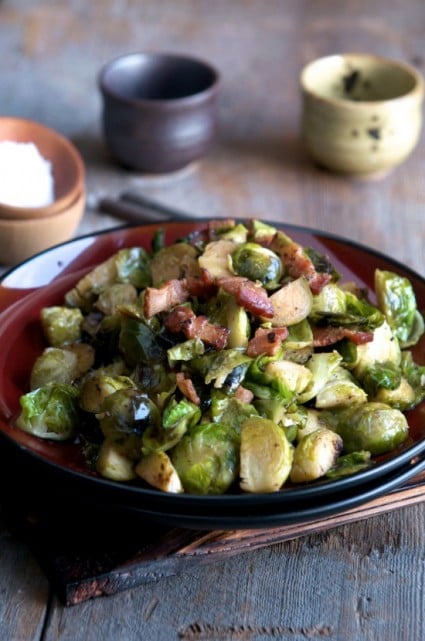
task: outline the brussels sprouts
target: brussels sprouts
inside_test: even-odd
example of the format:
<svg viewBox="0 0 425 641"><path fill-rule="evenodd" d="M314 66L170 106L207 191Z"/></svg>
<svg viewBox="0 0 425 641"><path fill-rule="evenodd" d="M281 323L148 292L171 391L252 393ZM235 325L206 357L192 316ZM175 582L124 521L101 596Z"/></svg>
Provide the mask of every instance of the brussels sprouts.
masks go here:
<svg viewBox="0 0 425 641"><path fill-rule="evenodd" d="M62 306L43 307L40 314L41 322L44 334L50 346L56 347L60 347L64 345L78 341L81 337L81 325L83 318L81 310L77 308L73 309Z"/></svg>
<svg viewBox="0 0 425 641"><path fill-rule="evenodd" d="M313 296L312 303L312 308L310 314L310 318L315 321L320 320L329 315L340 315L345 313L346 309L346 294L336 283L329 283L323 287L321 291L316 295Z"/></svg>
<svg viewBox="0 0 425 641"><path fill-rule="evenodd" d="M299 395L298 400L301 403L305 403L313 399L325 385L336 369L340 364L342 358L339 353L335 351L330 352L314 353L305 365L312 373L312 380L305 390Z"/></svg>
<svg viewBox="0 0 425 641"><path fill-rule="evenodd" d="M252 360L241 350L235 348L223 350L219 352L211 352L192 360L190 365L195 372L203 376L204 380L207 385L213 383L214 388L219 389L226 385L226 380L236 368L240 368L238 385L243 378Z"/></svg>
<svg viewBox="0 0 425 641"><path fill-rule="evenodd" d="M327 428L322 427L302 437L295 449L293 458L293 462L290 474L290 478L293 483L301 483L310 482L324 476L333 466L343 447L343 440L338 434Z"/></svg>
<svg viewBox="0 0 425 641"><path fill-rule="evenodd" d="M287 389L295 395L303 392L310 383L313 377L311 370L300 364L286 360L271 360L266 365L264 370L265 374L284 385Z"/></svg>
<svg viewBox="0 0 425 641"><path fill-rule="evenodd" d="M117 450L134 463L139 460L142 452L143 437L147 430L159 423L160 418L158 409L147 395L133 388L120 389L106 397L97 416L100 428L106 440L114 443Z"/></svg>
<svg viewBox="0 0 425 641"><path fill-rule="evenodd" d="M329 408L345 407L354 404L363 403L367 401L367 395L364 389L358 385L356 381L349 371L339 366L333 372L321 390L316 394L315 407L320 409Z"/></svg>
<svg viewBox="0 0 425 641"><path fill-rule="evenodd" d="M235 297L225 292L220 290L218 294L209 304L207 308L207 313L212 323L228 328L230 332L227 343L228 348L246 347L248 343L250 335L250 322L248 314L244 308L237 304Z"/></svg>
<svg viewBox="0 0 425 641"><path fill-rule="evenodd" d="M129 283L138 288L149 286L151 280L149 268L150 259L148 253L141 247L120 249L108 259L97 266L80 279L73 289L65 294L65 303L72 307L78 307L87 312L91 310L93 304L100 294L116 283Z"/></svg>
<svg viewBox="0 0 425 641"><path fill-rule="evenodd" d="M272 251L254 242L249 242L241 245L234 250L231 255L233 269L235 273L251 280L260 282L266 288L273 289L278 285L282 277L283 273L282 263L278 255Z"/></svg>
<svg viewBox="0 0 425 641"><path fill-rule="evenodd" d="M251 223L251 235L254 241L258 241L267 238L267 239L271 238L276 234L277 230L275 227L260 220L254 219Z"/></svg>
<svg viewBox="0 0 425 641"><path fill-rule="evenodd" d="M372 455L378 455L391 451L406 440L408 436L408 425L406 417L402 412L383 403L375 402L368 402L363 404L331 412L326 411L326 419L332 428L342 437L344 445L344 451L348 453L359 450L365 450L370 451Z"/></svg>
<svg viewBox="0 0 425 641"><path fill-rule="evenodd" d="M297 432L297 440L299 441L305 436L319 429L324 428L329 428L329 426L325 419L321 410L314 409L309 407L306 411L306 416L304 424L300 426Z"/></svg>
<svg viewBox="0 0 425 641"><path fill-rule="evenodd" d="M137 479L166 492L222 493L239 483L241 491L266 492L279 490L289 476L293 483L305 483L320 477L334 478L366 468L372 456L397 448L408 436L408 425L403 413L425 400L425 365L415 364L413 353L404 349L418 341L425 328L410 281L391 272L375 271L376 304L370 303L368 291L355 283L339 283L339 275L326 256L304 247L273 226L253 219L245 224L228 219L210 223L167 247L162 229L154 235L149 252L139 247L123 248L82 277L59 305L44 308L39 321L49 345L34 363L29 380L30 393L22 395L18 427L45 438L72 439L80 447L89 468L110 479L127 482Z"/></svg>
<svg viewBox="0 0 425 641"><path fill-rule="evenodd" d="M240 432L241 426L247 417L253 416L258 414L257 410L252 404L239 401L236 397L230 396L221 390L212 389L211 392L211 399L210 414L213 422L224 422L233 427L236 431Z"/></svg>
<svg viewBox="0 0 425 641"><path fill-rule="evenodd" d="M116 283L128 283L139 289L140 288L149 286L151 283L151 278L149 266L149 255L142 247L133 247L119 250L114 256L114 260L116 272Z"/></svg>
<svg viewBox="0 0 425 641"><path fill-rule="evenodd" d="M106 315L112 315L117 313L117 309L120 305L135 303L138 296L136 288L131 283L118 283L110 286L110 287L100 294L95 304L95 308L97 309Z"/></svg>
<svg viewBox="0 0 425 641"><path fill-rule="evenodd" d="M30 389L33 390L51 383L59 383L72 384L79 372L77 355L71 351L59 348L50 347L45 349L41 355L36 360L31 371L30 382Z"/></svg>
<svg viewBox="0 0 425 641"><path fill-rule="evenodd" d="M20 397L21 412L15 425L24 431L45 439L60 440L66 440L74 438L79 421L78 402L79 391L73 386L62 384L50 384L32 391Z"/></svg>
<svg viewBox="0 0 425 641"><path fill-rule="evenodd" d="M65 294L65 300L66 304L72 307L80 308L84 311L90 311L92 305L99 293L116 281L117 274L116 267L115 257L114 255L97 266L80 279L74 288L73 288Z"/></svg>
<svg viewBox="0 0 425 641"><path fill-rule="evenodd" d="M289 475L291 468L293 456L293 448L287 439L283 430L270 420L262 417L253 417L247 419L242 426L240 452L240 486L242 490L256 493L277 491L282 487Z"/></svg>
<svg viewBox="0 0 425 641"><path fill-rule="evenodd" d="M171 493L182 493L184 490L178 474L169 457L165 452L154 452L143 457L136 466L135 470L136 474L152 486L163 491Z"/></svg>
<svg viewBox="0 0 425 641"><path fill-rule="evenodd" d="M199 407L185 398L178 401L172 395L164 405L162 417L162 422L158 422L146 430L143 435L142 444L142 450L143 454L148 454L154 452L171 450L182 438L190 427L196 424L201 417L201 411Z"/></svg>
<svg viewBox="0 0 425 641"><path fill-rule="evenodd" d="M310 315L313 302L313 297L309 285L304 277L299 277L285 285L275 292L269 298L274 310L274 316L269 321L273 327L289 326L298 324Z"/></svg>
<svg viewBox="0 0 425 641"><path fill-rule="evenodd" d="M82 383L80 390L80 400L79 398L80 407L87 412L96 413L100 412L105 399L112 394L121 389L136 388L133 382L128 376L117 375L113 376L100 369L89 374Z"/></svg>
<svg viewBox="0 0 425 641"><path fill-rule="evenodd" d="M374 397L380 389L393 390L399 386L401 382L401 370L399 366L392 363L375 363L365 368L364 372L362 374L362 384L369 397Z"/></svg>
<svg viewBox="0 0 425 641"><path fill-rule="evenodd" d="M203 495L214 494L222 494L227 491L237 477L239 466L238 460L239 442L239 437L236 431L230 426L224 423L206 423L193 426L171 452L171 459L186 492Z"/></svg>
<svg viewBox="0 0 425 641"><path fill-rule="evenodd" d="M113 481L124 482L132 480L136 477L136 473L134 469L134 463L125 453L119 443L105 439L101 445L96 464L96 471L103 477Z"/></svg>
<svg viewBox="0 0 425 641"><path fill-rule="evenodd" d="M401 377L399 384L396 388L392 389L380 388L370 400L381 402L398 409L402 411L405 411L413 407L416 403L416 395L414 389L405 378Z"/></svg>
<svg viewBox="0 0 425 641"><path fill-rule="evenodd" d="M418 312L414 290L410 282L407 278L391 272L377 269L375 272L375 291L377 298L379 308L384 314L393 333L399 340L401 347L404 347L415 344L424 330L424 323L423 318Z"/></svg>
<svg viewBox="0 0 425 641"><path fill-rule="evenodd" d="M197 258L197 251L192 245L182 242L161 249L155 253L150 262L150 270L152 277L152 283L153 287L158 287L166 281L199 274L199 268Z"/></svg>
<svg viewBox="0 0 425 641"><path fill-rule="evenodd" d="M131 368L142 362L149 363L160 362L166 359L167 355L166 350L159 342L157 334L146 324L130 318L126 318L122 320L118 343L119 349L125 361Z"/></svg>
<svg viewBox="0 0 425 641"><path fill-rule="evenodd" d="M228 229L219 232L220 238L225 239L231 240L236 243L246 243L248 234L248 229L243 224L239 223Z"/></svg>
<svg viewBox="0 0 425 641"><path fill-rule="evenodd" d="M237 245L236 243L231 240L223 239L221 240L213 241L207 244L203 252L198 258L198 262L201 269L205 269L212 277L217 278L232 276L235 276L231 270L231 256Z"/></svg>
<svg viewBox="0 0 425 641"><path fill-rule="evenodd" d="M193 338L173 346L167 350L167 355L168 361L171 367L180 361L189 361L198 356L201 356L205 351L205 346L203 342L200 338Z"/></svg>
<svg viewBox="0 0 425 641"><path fill-rule="evenodd" d="M403 376L414 390L415 394L415 405L421 402L425 397L425 366L415 363L412 356L412 353L407 351L403 351L401 357L400 368Z"/></svg>
<svg viewBox="0 0 425 641"><path fill-rule="evenodd" d="M308 356L311 355L313 347L313 334L311 326L306 318L298 323L288 327L288 335L283 344L284 352L291 352L293 356L293 360L297 360L298 363L300 359L299 355L302 354L301 359L303 360L307 360Z"/></svg>
<svg viewBox="0 0 425 641"><path fill-rule="evenodd" d="M295 392L286 382L282 371L277 372L273 370L274 366L278 370L281 365L271 366L271 372L266 371L270 367L270 363L281 363L273 357L263 356L259 356L250 365L244 385L247 389L251 390L258 399L265 400L276 399L287 407L295 399ZM291 364L288 369L293 365Z"/></svg>
<svg viewBox="0 0 425 641"><path fill-rule="evenodd" d="M372 466L371 455L369 451L358 451L338 457L333 467L325 474L326 478L334 480L350 475L355 474L371 467Z"/></svg>
<svg viewBox="0 0 425 641"><path fill-rule="evenodd" d="M353 371L356 378L362 379L367 370L372 366L384 363L398 366L401 359L401 352L399 343L397 339L393 334L387 322L385 320L381 325L374 330L372 341L357 346L356 351L356 362Z"/></svg>

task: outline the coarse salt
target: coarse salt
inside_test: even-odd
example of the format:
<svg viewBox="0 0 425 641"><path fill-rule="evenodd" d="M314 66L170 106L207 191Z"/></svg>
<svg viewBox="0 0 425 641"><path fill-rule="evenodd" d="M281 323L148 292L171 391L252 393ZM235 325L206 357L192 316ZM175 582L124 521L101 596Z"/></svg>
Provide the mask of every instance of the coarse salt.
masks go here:
<svg viewBox="0 0 425 641"><path fill-rule="evenodd" d="M1 141L0 146L0 202L6 204L18 207L39 207L48 205L54 201L54 179L52 173L51 163L42 156L34 143L27 142Z"/></svg>

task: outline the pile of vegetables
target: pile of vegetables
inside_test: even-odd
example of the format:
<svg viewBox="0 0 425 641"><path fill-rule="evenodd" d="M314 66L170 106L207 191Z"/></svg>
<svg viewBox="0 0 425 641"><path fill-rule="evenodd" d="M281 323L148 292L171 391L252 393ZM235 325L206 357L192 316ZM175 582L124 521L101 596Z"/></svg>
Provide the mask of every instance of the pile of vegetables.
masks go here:
<svg viewBox="0 0 425 641"><path fill-rule="evenodd" d="M373 464L373 457L393 450L408 439L408 425L404 412L416 406L425 397L425 367L414 362L410 349L425 331L410 280L391 272L376 270L373 304L365 291L352 282L343 282L327 257L294 241L282 231L255 219L244 224L229 219L212 223L167 247L161 229L155 234L150 251L139 247L122 249L84 276L65 296L63 304L42 309L40 319L47 345L32 367L29 392L22 396L18 427L41 438L80 442L89 466L105 478L125 482L139 480L163 491L221 495L226 492L273 492L289 486L358 472Z"/></svg>

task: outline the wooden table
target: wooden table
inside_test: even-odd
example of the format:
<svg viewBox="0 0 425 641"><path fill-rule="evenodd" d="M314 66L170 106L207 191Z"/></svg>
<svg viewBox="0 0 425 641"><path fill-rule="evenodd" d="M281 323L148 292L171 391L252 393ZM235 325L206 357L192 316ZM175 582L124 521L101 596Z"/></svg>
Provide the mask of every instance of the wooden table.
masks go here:
<svg viewBox="0 0 425 641"><path fill-rule="evenodd" d="M252 216L304 225L348 237L392 256L425 275L424 233L425 195L425 147L422 141L406 163L381 181L361 182L326 173L311 164L300 142L298 73L305 62L321 55L344 51L362 50L403 59L421 68L424 64L425 7L422 0L349 0L343 3L336 0L216 0L93 0L87 3L76 0L36 3L29 0L3 0L0 4L0 114L33 118L57 129L75 142L86 162L89 202L132 186L195 217ZM29 548L0 521L0 638L4 641L55 641L178 640L191 641L301 639L416 641L425 638L424 545L425 503L419 503L357 522L307 534L302 537L224 559L208 566L194 565L184 573L67 608L61 603ZM112 164L104 148L100 128L100 103L95 76L106 59L137 49L159 49L196 54L213 62L222 72L219 141L205 160L173 175L157 177L132 174ZM120 221L87 208L78 234L111 227ZM1 487L3 498L13 490Z"/></svg>

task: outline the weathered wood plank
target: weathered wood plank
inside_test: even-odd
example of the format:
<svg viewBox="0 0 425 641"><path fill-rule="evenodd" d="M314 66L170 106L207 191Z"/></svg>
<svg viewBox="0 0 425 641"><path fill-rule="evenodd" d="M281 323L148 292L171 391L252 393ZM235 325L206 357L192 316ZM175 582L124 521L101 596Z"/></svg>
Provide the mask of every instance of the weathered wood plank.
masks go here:
<svg viewBox="0 0 425 641"><path fill-rule="evenodd" d="M25 546L6 529L4 525L1 510L0 513L0 636L1 640L25 641L29 639L36 641L41 640L44 623L48 607L48 601L50 590L47 579L29 549Z"/></svg>

